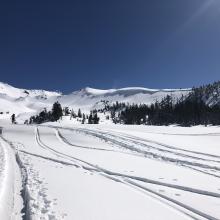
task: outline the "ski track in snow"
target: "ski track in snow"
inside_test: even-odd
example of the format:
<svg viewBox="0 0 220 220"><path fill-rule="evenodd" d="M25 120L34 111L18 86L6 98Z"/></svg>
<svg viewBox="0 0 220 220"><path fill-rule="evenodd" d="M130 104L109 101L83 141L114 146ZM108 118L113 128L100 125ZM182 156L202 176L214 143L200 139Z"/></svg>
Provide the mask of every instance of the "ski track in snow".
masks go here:
<svg viewBox="0 0 220 220"><path fill-rule="evenodd" d="M102 175L106 177L115 181L123 183L134 188L136 188L139 190L143 190L144 193L149 192L151 197L158 196L161 201L167 203L172 202L169 205L188 215L189 215L194 219L198 219L197 215L204 218L212 220L217 220L217 219L191 207L176 200L167 197L161 194L142 186L138 184L133 182L131 179L133 179L150 183L175 188L200 194L209 196L220 197L220 194L192 189L185 187L168 184L156 181L149 180L142 178L134 177L117 173L112 172L103 168L74 157L74 158L59 152L55 151L55 154L56 154L72 159L81 163L84 163L94 168L93 172L94 171L97 172L97 171ZM42 142L40 138L39 129L37 129L36 134L36 141L37 139L39 145L44 147L50 150L54 151L43 143ZM62 141L68 145L73 147L73 145L68 143L66 139L64 140L63 140L61 135L58 135L61 133L56 133L56 135L60 141ZM192 212L190 214L186 211ZM185 208L187 211L184 210ZM86 167L81 167L84 168ZM175 207L178 206L180 207Z"/></svg>
<svg viewBox="0 0 220 220"><path fill-rule="evenodd" d="M46 185L41 177L39 172L35 170L33 165L29 156L38 156L45 159L49 160L50 159L39 155L32 154L16 148L17 145L23 145L20 143L14 143L9 141L2 137L2 139L5 143L14 150L17 165L20 169L20 171L22 178L20 183L22 187L19 194L21 195L23 201L23 207L20 211L24 217L20 217L15 218L14 213L9 220L21 219L26 220L39 220L37 219L46 220L57 220L62 219L56 216L59 216L52 208L54 201L48 199L47 193L47 189ZM59 161L54 160L58 163Z"/></svg>
<svg viewBox="0 0 220 220"><path fill-rule="evenodd" d="M149 183L153 184L160 185L173 188L180 189L186 191L192 192L193 193L197 193L203 195L211 196L215 197L220 198L220 193L214 193L206 191L204 191L187 187L182 186L173 184L170 184L162 182L152 180L141 177L136 176L126 175L118 173L114 173L106 170L102 168L102 170L103 170L109 174L113 175L118 176L124 177L132 179ZM59 134L61 133L59 132L55 134L59 137L57 138L62 141L66 144L70 146L74 146L74 145L68 142L67 139L63 139L63 136ZM100 166L99 168L101 169ZM124 153L123 151L122 153Z"/></svg>
<svg viewBox="0 0 220 220"><path fill-rule="evenodd" d="M186 154L187 151L181 150L186 152L184 153L178 153L179 149L166 145L156 142L144 140L148 144L138 141L137 138L133 138L132 136L126 137L119 136L108 132L95 131L87 129L75 129L77 131L82 132L89 135L94 136L106 141L123 148L139 153L145 157L151 158L168 162L173 163L177 165L184 166L198 171L210 175L220 178L220 161L212 159L208 159L200 157L197 153L191 151L187 153L194 153L194 156ZM213 162L213 165L206 164L207 160L209 162ZM152 142L155 146L150 145ZM208 155L206 156L212 157L212 155ZM73 131L74 129L69 129Z"/></svg>
<svg viewBox="0 0 220 220"><path fill-rule="evenodd" d="M147 159L159 161L162 163L169 163L178 166L219 179L220 177L220 157L216 155L202 153L194 151L182 149L152 140L137 137L119 132L105 131L98 129L72 128L68 128L52 126L48 127L44 126L40 126L35 128L35 145L42 150L46 154L40 153L29 152L24 144L16 142L12 142L4 138L3 141L14 149L16 156L17 163L19 166L23 178L22 182L23 184L21 193L24 201L24 206L23 210L25 214L26 219L34 219L53 220L66 219L67 214L56 211L56 198L51 198L47 192L48 190L46 180L41 177L40 171L35 169L34 163L32 163L33 158L44 161L69 167L73 169L81 169L95 174L115 183L123 185L136 193L138 192L145 196L154 200L159 201L158 208L164 205L184 215L190 219L201 220L205 219L212 220L216 220L220 219L220 213L217 217L184 202L163 193L164 189L177 190L176 196L182 193L191 193L192 195L205 197L208 199L220 199L220 190L217 192L185 186L180 184L175 184L164 181L160 181L148 178L142 176L130 175L121 172L110 170L102 166L93 163L71 153L68 154L62 151L62 147L87 151L101 152L126 155L134 157L142 157ZM109 149L100 147L87 146L76 144L64 134L66 130L79 133L103 141L109 145ZM5 181L2 181L4 174L5 162L3 149L0 144L0 184ZM43 142L48 138L41 129L49 128L53 138L53 144ZM155 187L163 187L158 191ZM0 199L1 197L1 184L0 186ZM58 145L59 148L53 147Z"/></svg>
<svg viewBox="0 0 220 220"><path fill-rule="evenodd" d="M0 217L5 220L21 220L23 215L22 206L23 208L23 203L21 195L21 187L22 189L21 182L21 174L14 155L12 150L8 144L4 142L4 141L0 136Z"/></svg>

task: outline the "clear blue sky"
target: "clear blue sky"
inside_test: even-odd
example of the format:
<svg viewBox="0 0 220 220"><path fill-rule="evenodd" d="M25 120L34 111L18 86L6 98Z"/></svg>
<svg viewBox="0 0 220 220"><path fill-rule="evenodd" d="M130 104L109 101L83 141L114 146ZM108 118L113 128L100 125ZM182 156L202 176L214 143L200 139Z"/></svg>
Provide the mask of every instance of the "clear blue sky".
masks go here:
<svg viewBox="0 0 220 220"><path fill-rule="evenodd" d="M130 86L141 86L153 88L177 88L190 87L215 81L220 79L220 0L108 0L67 0L63 1L53 0L41 0L33 1L29 0L13 1L0 2L0 80L18 87L31 88L42 88L50 90L60 90L64 92L69 92L87 86L99 88L114 88Z"/></svg>

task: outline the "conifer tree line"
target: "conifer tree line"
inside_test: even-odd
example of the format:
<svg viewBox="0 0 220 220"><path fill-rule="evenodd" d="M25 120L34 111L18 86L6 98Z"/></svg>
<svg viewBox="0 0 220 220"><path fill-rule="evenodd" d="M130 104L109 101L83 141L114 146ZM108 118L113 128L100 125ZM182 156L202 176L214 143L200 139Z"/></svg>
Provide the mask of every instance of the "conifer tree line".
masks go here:
<svg viewBox="0 0 220 220"><path fill-rule="evenodd" d="M62 119L62 116L70 116L70 121L73 117L74 118L80 119L81 123L84 124L88 121L88 124L98 124L100 119L99 118L96 110L91 111L89 116L81 112L81 109L79 109L77 115L72 109L71 111L68 107L62 108L61 104L59 102L55 102L53 105L52 110L48 112L46 108L37 115L35 116L31 116L28 123L25 120L25 124L39 124L47 122L54 122L59 120Z"/></svg>
<svg viewBox="0 0 220 220"><path fill-rule="evenodd" d="M144 104L136 105L135 104L131 105L123 103L114 104L114 105L108 108L111 112L112 119L114 123L131 124L165 125L176 124L184 126L203 125L220 125L220 82L215 82L217 83L206 85L208 86L202 86L198 88L193 88L189 95L185 97L182 96L179 100L175 100L172 96L168 95L159 102L157 101L149 106Z"/></svg>
<svg viewBox="0 0 220 220"><path fill-rule="evenodd" d="M42 123L51 121L52 122L58 121L61 117L62 119L63 114L63 110L60 103L59 102L55 102L53 105L53 106L51 111L47 111L47 109L46 108L36 116L31 116L29 122L29 124L34 124L32 123L40 124Z"/></svg>
<svg viewBox="0 0 220 220"><path fill-rule="evenodd" d="M50 112L45 109L36 116L32 116L29 121L30 124L35 123L40 124L46 122L52 122L57 121L63 117L61 116L70 116L70 119L75 118L83 124L87 123L90 124L98 124L100 120L98 116L98 113L106 114L106 120L112 120L116 124L134 124L141 125L139 124L154 125L164 125L177 124L182 126L205 125L220 125L220 81L209 85L193 88L191 92L187 96L183 96L178 99L174 99L171 95L168 95L161 100L150 105L142 104L137 105L137 104L122 103L116 102L112 104L105 100L100 100L105 106L101 109L91 111L89 115L82 113L80 108L77 113L67 107L63 108L59 102L54 103Z"/></svg>

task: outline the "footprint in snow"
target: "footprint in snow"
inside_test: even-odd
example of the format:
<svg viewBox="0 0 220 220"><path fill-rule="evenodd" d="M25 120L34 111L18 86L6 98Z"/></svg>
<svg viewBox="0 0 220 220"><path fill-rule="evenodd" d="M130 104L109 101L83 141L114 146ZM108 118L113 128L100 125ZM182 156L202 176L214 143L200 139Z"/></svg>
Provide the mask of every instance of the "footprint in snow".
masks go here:
<svg viewBox="0 0 220 220"><path fill-rule="evenodd" d="M61 214L62 218L66 217L68 215L65 213L63 213Z"/></svg>
<svg viewBox="0 0 220 220"><path fill-rule="evenodd" d="M37 179L37 182L40 184L44 183L42 181Z"/></svg>
<svg viewBox="0 0 220 220"><path fill-rule="evenodd" d="M38 209L39 208L38 204L33 203L33 205L32 203L33 208Z"/></svg>
<svg viewBox="0 0 220 220"><path fill-rule="evenodd" d="M46 198L46 194L42 192L37 193L40 194L38 195L44 198Z"/></svg>
<svg viewBox="0 0 220 220"><path fill-rule="evenodd" d="M48 215L49 220L56 220L56 217L53 215Z"/></svg>
<svg viewBox="0 0 220 220"><path fill-rule="evenodd" d="M175 196L181 196L181 194L176 193Z"/></svg>
<svg viewBox="0 0 220 220"><path fill-rule="evenodd" d="M49 211L45 208L42 208L41 211L41 213L45 214Z"/></svg>

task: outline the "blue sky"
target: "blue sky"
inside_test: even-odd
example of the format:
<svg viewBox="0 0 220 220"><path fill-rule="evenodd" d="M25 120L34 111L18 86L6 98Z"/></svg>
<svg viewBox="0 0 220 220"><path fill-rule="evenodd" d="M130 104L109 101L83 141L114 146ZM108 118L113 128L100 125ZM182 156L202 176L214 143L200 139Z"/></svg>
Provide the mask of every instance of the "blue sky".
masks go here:
<svg viewBox="0 0 220 220"><path fill-rule="evenodd" d="M28 0L16 1L0 1L0 81L8 83L18 87L31 88L38 88L68 92L88 86L98 88L115 88L131 86L140 86L154 88L181 88L195 86L215 81L220 79L220 0L214 0L118 0L105 1L101 0L67 0L63 1L51 0L44 0L32 1Z"/></svg>

